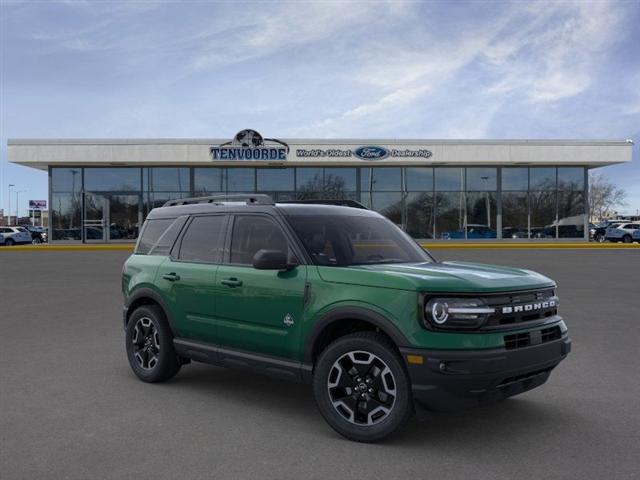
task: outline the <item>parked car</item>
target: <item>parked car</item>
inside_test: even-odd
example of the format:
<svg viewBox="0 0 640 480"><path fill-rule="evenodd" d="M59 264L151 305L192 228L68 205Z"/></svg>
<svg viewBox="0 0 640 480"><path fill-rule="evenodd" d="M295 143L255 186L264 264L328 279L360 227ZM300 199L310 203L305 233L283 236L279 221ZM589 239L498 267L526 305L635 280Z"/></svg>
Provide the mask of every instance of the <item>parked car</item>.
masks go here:
<svg viewBox="0 0 640 480"><path fill-rule="evenodd" d="M601 243L605 241L606 233L607 228L616 226L626 222L624 221L617 221L608 221L602 222L596 225L590 229L590 239L595 241Z"/></svg>
<svg viewBox="0 0 640 480"><path fill-rule="evenodd" d="M496 231L485 225L473 224L467 224L466 229L467 234L466 237L468 239L485 239L496 238ZM465 234L464 230L454 230L456 231L443 232L441 237L444 239L465 239Z"/></svg>
<svg viewBox="0 0 640 480"><path fill-rule="evenodd" d="M555 281L530 270L464 262L437 261L387 218L365 209L331 205L275 203L267 195L252 195L235 202L219 196L175 200L149 212L134 252L126 261L122 271L124 350L133 373L142 381L151 383L169 380L191 361L254 371L311 384L320 414L333 429L350 440L372 442L386 437L410 421L416 404L431 410L452 410L500 400L543 385L572 348L567 328L558 311L559 301ZM158 392L151 388L142 394L141 401Z"/></svg>
<svg viewBox="0 0 640 480"><path fill-rule="evenodd" d="M22 227L26 229L31 235L32 243L35 244L47 243L48 239L48 233L46 228L29 225L23 225Z"/></svg>
<svg viewBox="0 0 640 480"><path fill-rule="evenodd" d="M0 227L0 233L2 236L4 241L4 245L8 246L32 243L31 235L25 228L18 226L7 226L5 227Z"/></svg>
<svg viewBox="0 0 640 480"><path fill-rule="evenodd" d="M526 227L523 229L515 227L504 227L502 230L502 238L505 239L512 238L510 239L528 238L528 235Z"/></svg>
<svg viewBox="0 0 640 480"><path fill-rule="evenodd" d="M605 238L608 241L616 242L621 241L625 243L632 243L632 236L634 232L640 229L640 223L624 223L619 225L607 228Z"/></svg>

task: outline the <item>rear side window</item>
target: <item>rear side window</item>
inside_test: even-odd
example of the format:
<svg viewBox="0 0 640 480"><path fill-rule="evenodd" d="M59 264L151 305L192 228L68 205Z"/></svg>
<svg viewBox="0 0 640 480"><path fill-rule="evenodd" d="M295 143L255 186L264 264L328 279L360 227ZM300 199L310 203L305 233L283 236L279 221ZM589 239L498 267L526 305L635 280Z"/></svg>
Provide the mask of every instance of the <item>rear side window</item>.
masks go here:
<svg viewBox="0 0 640 480"><path fill-rule="evenodd" d="M255 253L260 249L279 250L289 255L288 243L284 234L279 226L265 217L255 216L238 216L235 220L233 228L231 247L230 264L252 265Z"/></svg>
<svg viewBox="0 0 640 480"><path fill-rule="evenodd" d="M188 218L188 216L183 216L176 219L164 232L153 246L149 252L149 255L168 255Z"/></svg>
<svg viewBox="0 0 640 480"><path fill-rule="evenodd" d="M155 219L147 220L141 236L138 242L135 254L148 254L151 249L166 230L174 222L175 218L170 218L166 219Z"/></svg>
<svg viewBox="0 0 640 480"><path fill-rule="evenodd" d="M213 215L211 216L200 216L194 217L187 227L187 229L182 238L178 258L184 261L215 263L221 262L224 243L224 229L227 217L224 215Z"/></svg>

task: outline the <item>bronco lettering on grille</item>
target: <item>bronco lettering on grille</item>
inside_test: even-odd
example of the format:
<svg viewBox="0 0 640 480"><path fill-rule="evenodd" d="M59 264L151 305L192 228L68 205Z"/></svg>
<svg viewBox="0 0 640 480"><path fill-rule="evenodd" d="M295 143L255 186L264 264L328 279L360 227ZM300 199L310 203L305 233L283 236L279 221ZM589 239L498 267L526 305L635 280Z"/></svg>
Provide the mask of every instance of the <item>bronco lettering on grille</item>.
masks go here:
<svg viewBox="0 0 640 480"><path fill-rule="evenodd" d="M535 311L537 310L551 308L556 306L556 300L548 300L550 301L539 302L527 304L511 306L502 307L502 314L506 314L524 312Z"/></svg>

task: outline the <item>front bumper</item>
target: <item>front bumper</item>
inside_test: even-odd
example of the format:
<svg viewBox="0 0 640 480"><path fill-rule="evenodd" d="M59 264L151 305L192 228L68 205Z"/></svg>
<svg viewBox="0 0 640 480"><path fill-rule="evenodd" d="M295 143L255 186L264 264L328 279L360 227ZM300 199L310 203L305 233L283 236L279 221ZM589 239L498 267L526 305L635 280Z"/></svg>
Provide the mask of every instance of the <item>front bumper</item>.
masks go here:
<svg viewBox="0 0 640 480"><path fill-rule="evenodd" d="M400 348L412 383L414 400L426 409L436 411L451 411L497 401L532 389L545 383L553 369L567 356L571 349L571 341L566 333L560 338L550 342L512 350L498 349L468 351L464 350L428 350L412 348Z"/></svg>

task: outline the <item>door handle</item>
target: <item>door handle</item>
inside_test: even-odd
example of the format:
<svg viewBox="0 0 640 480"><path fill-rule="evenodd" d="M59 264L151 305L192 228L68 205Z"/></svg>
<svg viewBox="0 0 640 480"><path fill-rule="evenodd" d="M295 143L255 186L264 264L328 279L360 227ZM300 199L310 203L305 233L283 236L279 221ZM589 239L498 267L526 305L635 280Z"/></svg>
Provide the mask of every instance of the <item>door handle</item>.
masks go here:
<svg viewBox="0 0 640 480"><path fill-rule="evenodd" d="M226 279L225 279L221 281L221 284L231 287L237 287L242 286L243 282L240 280L234 277Z"/></svg>
<svg viewBox="0 0 640 480"><path fill-rule="evenodd" d="M174 272L170 272L172 273L167 273L162 275L162 278L172 282L180 280L180 276Z"/></svg>

